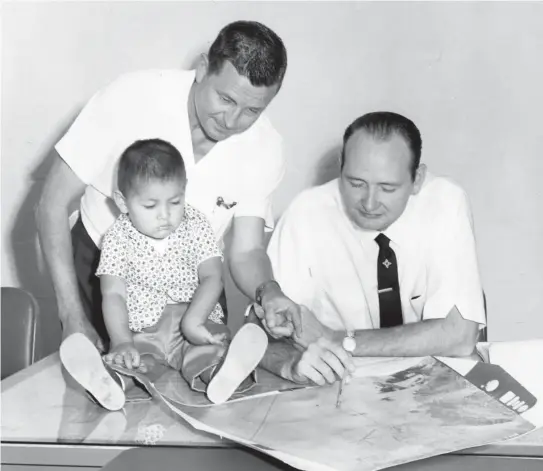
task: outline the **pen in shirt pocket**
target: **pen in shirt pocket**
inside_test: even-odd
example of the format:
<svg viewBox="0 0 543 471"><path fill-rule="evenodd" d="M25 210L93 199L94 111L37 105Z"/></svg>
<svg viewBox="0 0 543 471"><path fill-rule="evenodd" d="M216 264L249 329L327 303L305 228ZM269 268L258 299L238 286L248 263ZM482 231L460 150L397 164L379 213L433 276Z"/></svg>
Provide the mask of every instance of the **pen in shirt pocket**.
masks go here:
<svg viewBox="0 0 543 471"><path fill-rule="evenodd" d="M229 202L226 202L224 198L222 196L218 196L216 202L216 206L219 207L223 207L226 209L230 209L238 204L237 203L236 201Z"/></svg>

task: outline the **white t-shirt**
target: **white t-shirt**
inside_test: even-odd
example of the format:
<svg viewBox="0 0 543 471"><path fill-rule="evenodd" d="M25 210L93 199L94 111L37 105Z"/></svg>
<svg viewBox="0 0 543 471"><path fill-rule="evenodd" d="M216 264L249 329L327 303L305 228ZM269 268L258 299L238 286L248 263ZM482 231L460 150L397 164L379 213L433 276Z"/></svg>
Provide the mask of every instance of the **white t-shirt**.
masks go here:
<svg viewBox="0 0 543 471"><path fill-rule="evenodd" d="M380 232L363 230L354 225L345 214L337 179L324 185L306 190L296 197L278 223L269 245L268 250L275 276L287 296L312 310L323 324L335 330L371 329L380 327L379 302L377 290L377 261L379 248L374 239ZM429 319L444 318L456 304L463 318L485 325L483 294L478 267L472 219L467 197L463 190L450 180L428 174L420 192L410 198L402 216L384 231L397 257L401 300L404 324Z"/></svg>
<svg viewBox="0 0 543 471"><path fill-rule="evenodd" d="M118 161L123 151L136 140L158 138L168 141L178 149L184 158L188 179L186 201L204 213L211 223L218 241L222 238L234 216L256 216L264 219L268 230L273 228L271 197L284 175L284 161L282 153L282 139L263 113L247 131L217 143L205 157L195 164L187 109L189 92L195 77L195 71L169 70L146 70L125 74L96 93L86 105L68 131L56 146L56 150L81 180L88 185L82 198L80 208L82 221L91 238L99 247L103 235L114 222L119 213L111 197L116 187L116 174ZM238 203L230 209L216 204L219 197L226 203Z"/></svg>

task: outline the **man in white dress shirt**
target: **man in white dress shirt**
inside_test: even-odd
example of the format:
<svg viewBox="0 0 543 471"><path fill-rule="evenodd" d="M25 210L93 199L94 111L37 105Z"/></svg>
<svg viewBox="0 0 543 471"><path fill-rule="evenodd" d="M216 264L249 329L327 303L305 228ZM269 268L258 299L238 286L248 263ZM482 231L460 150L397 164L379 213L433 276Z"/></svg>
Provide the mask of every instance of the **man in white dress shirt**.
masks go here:
<svg viewBox="0 0 543 471"><path fill-rule="evenodd" d="M486 322L482 289L478 267L472 219L467 196L457 184L448 179L431 175L420 162L422 145L420 132L412 121L394 112L374 112L356 119L344 133L340 177L324 185L306 190L296 197L279 221L268 248L275 276L287 296L307 308L302 311L302 336L293 336L294 342L279 341L271 344L262 366L300 383L309 380L320 384L333 381L342 376L345 366L352 366L344 350L350 350L354 356L468 356L473 352L479 330Z"/></svg>
<svg viewBox="0 0 543 471"><path fill-rule="evenodd" d="M299 307L284 295L279 284L273 280L271 265L265 250L264 231L273 229L271 199L285 172L281 138L263 112L280 89L287 67L286 49L282 41L272 30L257 22L239 21L224 26L211 46L208 54L203 54L195 70L149 70L127 73L97 92L85 106L66 134L55 146L53 164L37 209L38 230L42 247L53 281L64 337L77 332L83 333L102 350L108 341L102 313L99 281L95 274L100 254L101 238L119 215L112 198L115 187L118 160L123 151L136 140L158 138L170 142L180 151L184 159L188 178L186 201L204 213L211 222L218 241L232 225L232 242L226 254L234 280L243 293L260 304L266 312L265 324L275 336L290 335L299 324ZM70 233L68 209L73 201L80 198L80 216Z"/></svg>

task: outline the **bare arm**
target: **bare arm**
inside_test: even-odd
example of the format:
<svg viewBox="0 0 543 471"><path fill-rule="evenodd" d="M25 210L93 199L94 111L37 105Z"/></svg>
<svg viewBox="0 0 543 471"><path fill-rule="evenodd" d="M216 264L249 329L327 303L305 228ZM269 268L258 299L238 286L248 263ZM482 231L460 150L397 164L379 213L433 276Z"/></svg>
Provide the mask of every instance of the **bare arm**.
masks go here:
<svg viewBox="0 0 543 471"><path fill-rule="evenodd" d="M44 189L36 210L36 218L41 247L51 275L59 311L59 317L62 324L64 337L74 332L82 332L98 343L98 336L85 315L79 294L73 259L73 255L69 223L69 205L83 194L86 186L53 149L54 162L45 182Z"/></svg>
<svg viewBox="0 0 543 471"><path fill-rule="evenodd" d="M357 347L354 353L355 356L422 356L435 355L459 357L471 355L475 347L478 333L478 323L463 318L455 306L444 319L432 319L391 328L359 331L356 334Z"/></svg>
<svg viewBox="0 0 543 471"><path fill-rule="evenodd" d="M116 276L108 275L103 275L99 277L102 296L102 308L106 327L111 340L111 349L115 348L121 344L133 342L133 334L129 328L127 304L126 301L126 285L124 279Z"/></svg>
<svg viewBox="0 0 543 471"><path fill-rule="evenodd" d="M195 291L193 297L184 317L194 319L201 323L205 322L217 303L223 290L222 267L221 257L212 257L201 263L198 268L199 285Z"/></svg>
<svg viewBox="0 0 543 471"><path fill-rule="evenodd" d="M228 257L229 265L234 282L240 291L253 301L255 300L255 292L258 286L264 282L273 279L273 274L270 261L265 249L264 232L264 220L257 217L240 217L234 218L233 227L232 241L229 248ZM277 289L272 286L269 289Z"/></svg>
<svg viewBox="0 0 543 471"><path fill-rule="evenodd" d="M302 384L310 381L317 384L332 383L343 376L345 369L353 371L353 363L341 346L345 333L333 331L321 324L309 310L302 308L303 337L294 336L292 340L299 344L294 346L290 339L272 340L259 366L286 379ZM467 357L473 353L478 331L477 323L463 319L457 309L453 308L447 318L419 322L387 329L363 330L355 332L357 348L353 356L427 356L431 355ZM258 323L258 319L252 310L247 321Z"/></svg>
<svg viewBox="0 0 543 471"><path fill-rule="evenodd" d="M181 328L184 336L192 343L198 345L206 344L210 343L219 344L224 340L225 335L213 336L204 325L209 316L217 303L223 289L222 268L222 262L220 257L211 257L200 264L198 268L199 284L193 295L193 297L185 314L182 319Z"/></svg>
<svg viewBox="0 0 543 471"><path fill-rule="evenodd" d="M102 308L106 327L111 340L110 350L104 358L108 363L114 363L125 367L129 369L135 368L139 368L141 365L140 355L134 343L134 335L129 327L129 323L126 296L126 284L123 278L110 275L102 275L100 278L100 284L102 296Z"/></svg>
<svg viewBox="0 0 543 471"><path fill-rule="evenodd" d="M391 328L363 330L355 331L355 337L357 346L353 355L366 357L377 356L425 356L434 355L460 357L471 355L475 347L478 333L478 324L474 322L463 318L455 306L444 319L432 319L403 325ZM305 346L314 342L322 336L340 346L346 333L334 331L324 326L309 312L304 312L303 318L305 336L296 339L300 344Z"/></svg>
<svg viewBox="0 0 543 471"><path fill-rule="evenodd" d="M265 248L264 229L264 220L258 217L234 217L232 239L228 254L229 267L234 281L239 290L254 302L256 289L263 283L274 279L271 263ZM290 336L294 330L299 330L300 322L300 311L298 306L283 293L279 285L275 283L268 283L265 288L262 297L262 306L265 312L265 327L277 336Z"/></svg>

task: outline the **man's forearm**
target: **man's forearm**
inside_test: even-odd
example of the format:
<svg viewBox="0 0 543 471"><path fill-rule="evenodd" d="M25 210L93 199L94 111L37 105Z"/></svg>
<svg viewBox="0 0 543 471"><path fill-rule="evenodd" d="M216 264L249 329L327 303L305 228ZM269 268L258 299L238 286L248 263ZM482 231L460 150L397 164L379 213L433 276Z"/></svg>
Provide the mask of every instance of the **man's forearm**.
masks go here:
<svg viewBox="0 0 543 471"><path fill-rule="evenodd" d="M261 248L256 248L248 252L236 254L230 254L229 261L229 266L233 280L240 291L246 296L253 301L255 300L255 293L257 288L263 283L273 279L273 273L270 261L265 249Z"/></svg>
<svg viewBox="0 0 543 471"><path fill-rule="evenodd" d="M476 341L470 332L452 329L445 319L433 319L390 328L357 331L355 337L357 346L353 356L427 356L431 355L452 356L466 356L471 354ZM335 334L337 341L341 341L339 334Z"/></svg>
<svg viewBox="0 0 543 471"><path fill-rule="evenodd" d="M73 255L67 208L62 212L41 202L36 211L36 218L41 248L51 276L56 296L60 320L64 325L69 318L76 318L84 316L79 294L73 259Z"/></svg>

